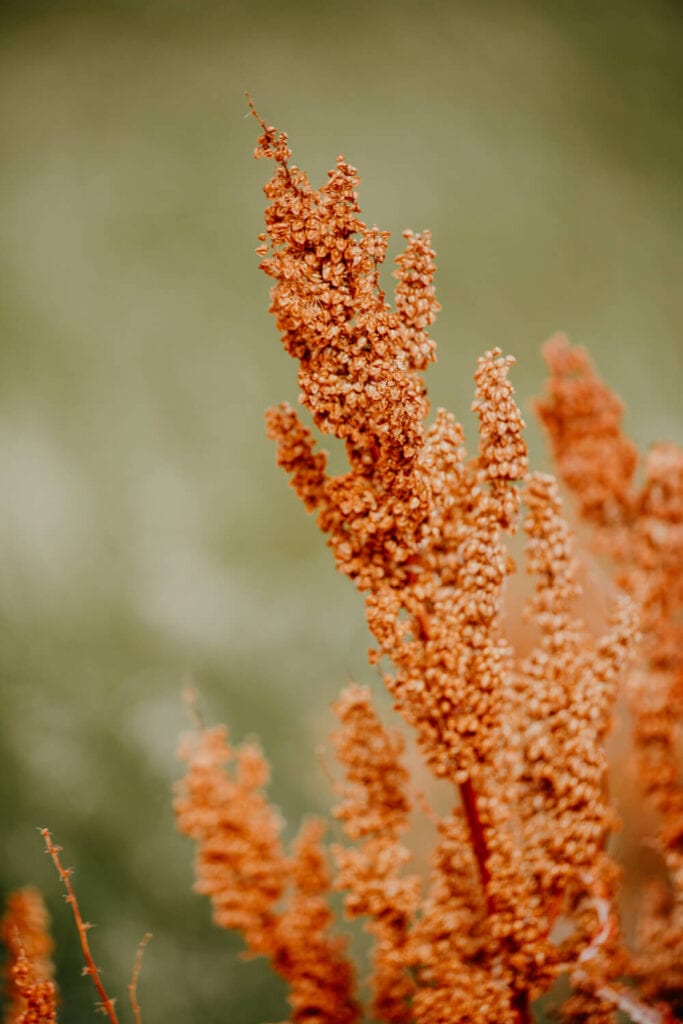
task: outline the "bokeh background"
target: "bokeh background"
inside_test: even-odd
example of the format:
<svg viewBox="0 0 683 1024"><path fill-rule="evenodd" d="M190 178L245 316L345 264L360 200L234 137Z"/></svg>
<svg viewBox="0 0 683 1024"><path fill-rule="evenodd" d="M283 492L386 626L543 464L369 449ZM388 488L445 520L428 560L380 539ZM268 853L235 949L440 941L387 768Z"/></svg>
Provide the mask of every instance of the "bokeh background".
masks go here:
<svg viewBox="0 0 683 1024"><path fill-rule="evenodd" d="M277 470L262 422L266 406L297 395L295 375L267 313L269 287L254 254L269 166L251 161L257 127L245 114L248 89L266 119L289 131L297 162L320 184L340 151L361 170L364 219L392 232L392 258L404 228L431 227L438 255L439 361L427 376L433 402L454 408L468 424L476 357L495 343L519 358L514 373L536 466L548 464L528 403L544 379L539 346L557 328L591 349L601 371L628 404L627 427L642 447L662 438L683 440L680 406L683 354L683 13L676 2L499 2L118 0L6 0L0 7L0 564L2 718L0 722L0 889L33 882L44 888L54 921L65 1022L92 1020L93 994L84 978L73 926L35 827L49 824L76 870L75 880L107 986L123 1000L137 942L147 929L154 933L139 986L146 1021L257 1023L286 1017L282 991L264 964L238 962L239 941L210 927L208 903L191 893L191 848L175 834L170 803L178 734L187 724L180 691L192 680L208 721L227 720L235 738L258 733L273 764L272 794L293 829L303 812L327 808L331 796L315 750L331 728L330 701L348 678L377 683L367 664L362 602L348 582L336 576L323 542Z"/></svg>

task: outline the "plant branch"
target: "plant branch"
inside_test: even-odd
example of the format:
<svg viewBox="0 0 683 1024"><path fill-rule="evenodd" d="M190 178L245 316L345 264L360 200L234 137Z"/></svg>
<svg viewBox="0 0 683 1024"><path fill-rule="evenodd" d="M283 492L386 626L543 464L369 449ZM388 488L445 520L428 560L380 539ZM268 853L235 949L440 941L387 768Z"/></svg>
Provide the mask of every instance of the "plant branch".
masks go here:
<svg viewBox="0 0 683 1024"><path fill-rule="evenodd" d="M467 778L460 786L461 799L470 834L472 846L485 899L487 914L494 913L494 906L490 894L491 875L488 866L488 850L482 824L478 812L476 800L476 795L471 779ZM528 991L515 991L511 999L512 1009L516 1016L517 1024L532 1024L532 1019Z"/></svg>
<svg viewBox="0 0 683 1024"><path fill-rule="evenodd" d="M62 849L53 843L50 831L43 827L40 831L45 843L47 850L55 865L66 890L66 901L70 904L78 932L81 946L86 965L83 969L83 973L90 976L100 997L102 1011L108 1018L111 1024L119 1024L113 1002L107 994L102 983L99 970L95 964L91 952L87 936L87 932L91 925L83 920L74 890L71 883L70 876L73 870L64 868L59 855Z"/></svg>
<svg viewBox="0 0 683 1024"><path fill-rule="evenodd" d="M131 979L128 988L130 1005L134 1016L135 1024L142 1024L141 1012L137 997L137 986L141 970L145 949L152 937L152 932L146 932L139 944L135 958Z"/></svg>

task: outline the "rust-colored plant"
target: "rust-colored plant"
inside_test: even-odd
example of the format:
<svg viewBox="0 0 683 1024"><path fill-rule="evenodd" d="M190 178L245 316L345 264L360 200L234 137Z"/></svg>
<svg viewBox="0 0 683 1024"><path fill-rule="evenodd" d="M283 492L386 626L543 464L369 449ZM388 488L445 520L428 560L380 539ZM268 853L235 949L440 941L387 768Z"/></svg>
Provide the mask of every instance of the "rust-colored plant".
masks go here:
<svg viewBox="0 0 683 1024"><path fill-rule="evenodd" d="M467 456L462 430L452 415L439 408L431 424L422 374L435 353L428 331L438 309L433 287L434 259L429 236L406 232L392 308L379 285L379 267L385 256L388 236L360 220L357 172L341 158L319 191L292 162L287 139L256 116L262 130L255 156L274 160L275 173L267 185L266 231L260 238L261 267L274 281L271 305L285 348L298 362L299 400L318 430L344 442L349 470L332 476L311 430L287 403L267 413L268 430L295 491L327 537L338 568L364 593L368 625L377 643L370 653L433 774L453 785L453 810L439 821L429 879L406 873L412 855L403 841L411 805L401 737L380 724L366 690L351 685L336 707L342 726L334 741L345 776L336 813L352 846L335 845L333 887L345 890L348 916L364 916L373 939L372 1016L380 1021L422 1024L525 1024L533 1019L532 1003L566 974L573 990L561 1009L564 1021L614 1021L619 1010L635 1021L672 1022L680 997L681 910L674 885L667 917L660 905L645 918L647 952L629 953L622 939L618 911L619 870L607 848L618 819L606 789L606 742L618 689L634 676L639 628L645 637L646 679L666 665L669 679L682 646L674 596L680 594L682 496L669 472L677 459L668 447L654 457L639 516L628 482L635 460L632 447L617 434L617 400L592 401L592 424L555 373L551 399L540 408L555 443L561 474L577 487L586 514L606 530L614 557L630 559L606 634L596 638L582 620L573 542L553 477L529 472L522 421L508 376L513 360L492 349L479 360L473 408L479 419L479 453ZM645 785L665 818L662 846L675 877L681 834L672 725L665 737L658 707L641 699L635 709ZM526 533L526 571L535 581L525 612L537 636L532 650L521 656L506 631L505 582L516 569L505 539L521 525ZM258 853L258 836L240 837L258 819L242 797L214 807L241 855L270 873L267 912L273 914L287 875L280 853L271 866ZM199 838L198 887L238 903L234 860L224 872L207 852L226 829L217 822ZM348 966L343 962L343 998L336 1007L312 1000L304 1015L321 1023L348 1019ZM179 825L186 833L188 808L210 801L211 786L196 792L193 766L179 795ZM257 951L247 922L239 923L250 949Z"/></svg>
<svg viewBox="0 0 683 1024"><path fill-rule="evenodd" d="M53 943L48 930L49 920L40 892L31 886L10 894L4 916L0 922L0 937L9 954L5 970L6 1024L57 1024L57 990L53 978L52 952ZM91 978L99 999L97 1008L111 1024L120 1024L114 1002L105 990L99 969L94 962L88 935L92 925L83 918L78 900L71 881L72 869L64 867L61 857L62 848L55 844L49 830L43 827L40 831L46 851L52 860L65 889L65 899L71 908L84 960L83 975ZM139 944L128 989L131 1011L135 1024L142 1024L141 1011L137 996L137 988L144 950L152 936L148 932Z"/></svg>
<svg viewBox="0 0 683 1024"><path fill-rule="evenodd" d="M653 882L646 894L634 971L643 989L649 996L670 999L683 1014L683 451L672 443L654 445L640 467L638 452L621 430L622 404L596 374L585 351L570 347L565 337L559 334L547 344L544 351L551 373L546 396L538 402L539 413L550 438L559 474L576 499L580 516L592 527L595 548L612 561L619 585L637 601L643 639L637 671L632 672L626 692L630 703L638 778L644 794L659 815L659 830L653 842L668 870L668 883Z"/></svg>
<svg viewBox="0 0 683 1024"><path fill-rule="evenodd" d="M0 937L8 952L5 970L6 1009L4 1019L5 1024L52 1024L56 1019L56 986L53 979L54 971L51 957L53 945L49 932L49 918L40 892L31 886L10 893L4 915L0 921Z"/></svg>
<svg viewBox="0 0 683 1024"><path fill-rule="evenodd" d="M621 405L596 376L586 356L557 337L545 350L553 374L539 411L551 440L560 477L577 498L580 516L594 527L596 546L616 567L607 625L601 634L585 622L574 541L554 476L529 471L521 417L509 377L514 360L493 348L478 359L473 407L479 422L477 454L468 454L461 425L443 408L431 419L422 375L436 353L428 332L439 308L433 287L434 259L429 234L406 233L392 306L379 285L388 236L360 220L357 171L341 159L318 191L292 162L287 137L259 119L261 130L255 156L273 161L264 234L260 236L261 268L274 280L271 305L285 348L298 362L299 401L314 429L287 403L267 412L267 429L292 486L327 538L337 566L361 591L375 644L370 655L432 776L451 789L451 809L441 817L415 794L405 754L406 733L385 726L366 687L348 685L334 707L340 724L332 740L340 768L333 813L345 840L324 846L325 826L316 819L304 821L290 849L283 843L281 817L267 799L268 764L256 744L231 745L226 728L198 725L180 747L187 770L174 795L178 828L196 843L196 890L210 897L216 924L242 933L248 955L265 955L289 987L290 1019L297 1024L357 1024L365 1011L344 935L335 924L329 896L343 891L346 917L363 920L372 942L368 1016L385 1024L531 1024L539 1015L537 999L550 993L565 1024L674 1024L683 1011L683 790L680 776L683 717L683 454L671 445L656 446L645 461L644 481L636 485L637 452L620 430ZM657 845L669 876L645 894L636 949L623 939L619 907L621 872L609 849L619 819L607 789L605 745L620 690L628 694L640 781L660 817ZM20 900L6 915L3 936L11 951L9 1024L56 1021L47 939L36 945L31 935L45 930L36 895L29 896L38 930L24 926ZM509 578L517 571L509 539L521 531L525 537L523 570L531 582L524 610L534 641L518 649L506 602ZM102 986L70 880L47 830L42 831L75 915L86 964L111 1024L117 1013ZM436 837L426 878L414 864L407 831L422 811ZM313 429L344 443L348 470L331 475ZM141 1021L136 991L141 948L128 992L135 1021Z"/></svg>
<svg viewBox="0 0 683 1024"><path fill-rule="evenodd" d="M216 925L241 930L250 954L269 955L276 971L289 982L293 1021L332 1020L350 1024L357 1018L352 971L345 954L345 941L328 933L332 915L323 897L329 888L329 878L321 848L322 824L313 820L304 824L289 858L281 847L279 817L263 796L262 789L268 778L268 767L259 749L251 744L232 751L224 728L202 729L184 744L181 753L189 768L174 804L179 828L197 843L196 889L211 897ZM282 902L286 889L289 897L283 908ZM234 771L227 769L235 761Z"/></svg>
<svg viewBox="0 0 683 1024"><path fill-rule="evenodd" d="M54 843L50 831L44 827L41 831L47 851L55 866L66 891L66 901L70 905L76 926L85 963L83 973L91 978L100 1000L99 1007L111 1024L119 1024L118 1018L114 1005L114 1001L108 996L101 979L100 971L94 961L91 951L88 936L91 924L83 919L78 901L71 880L72 869L64 867L61 860L61 848Z"/></svg>

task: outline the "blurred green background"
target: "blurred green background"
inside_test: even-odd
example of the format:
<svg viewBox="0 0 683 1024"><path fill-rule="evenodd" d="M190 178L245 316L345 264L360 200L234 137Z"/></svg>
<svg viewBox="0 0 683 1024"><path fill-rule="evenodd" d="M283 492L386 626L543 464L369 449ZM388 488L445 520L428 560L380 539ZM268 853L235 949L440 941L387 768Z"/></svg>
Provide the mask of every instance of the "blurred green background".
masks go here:
<svg viewBox="0 0 683 1024"><path fill-rule="evenodd" d="M340 151L361 170L364 219L392 231L391 257L398 253L402 229L431 227L438 256L439 362L427 375L432 401L453 408L468 423L476 357L496 343L519 359L514 376L524 408L544 378L538 345L557 328L590 347L601 371L628 404L628 428L643 447L660 438L683 439L680 401L683 354L683 15L678 3L429 2L212 2L205 0L4 2L0 8L0 331L0 589L2 717L0 725L1 889L33 882L44 888L55 924L64 1022L92 1020L93 994L83 978L74 929L35 827L49 824L76 870L76 884L107 986L123 1000L137 942L146 930L154 931L139 987L146 1021L257 1023L286 1017L282 991L264 964L238 962L239 941L210 927L208 903L191 893L191 848L175 834L170 804L178 733L187 723L180 690L192 678L209 721L227 720L235 737L258 733L273 764L272 794L293 828L302 812L327 808L330 797L315 752L332 725L328 704L348 677L371 682L361 598L336 574L323 542L277 470L262 422L266 406L297 395L294 366L282 352L267 311L269 286L254 256L269 166L251 161L257 127L245 114L244 90L250 89L264 118L289 131L296 161L320 184ZM548 465L535 423L528 435L536 466Z"/></svg>

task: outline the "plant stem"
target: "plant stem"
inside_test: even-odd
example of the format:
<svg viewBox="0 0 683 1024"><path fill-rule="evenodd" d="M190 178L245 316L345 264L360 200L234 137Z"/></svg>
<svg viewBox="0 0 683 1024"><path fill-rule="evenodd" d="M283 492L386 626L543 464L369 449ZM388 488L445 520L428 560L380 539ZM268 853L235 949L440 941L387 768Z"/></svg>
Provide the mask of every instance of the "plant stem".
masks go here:
<svg viewBox="0 0 683 1024"><path fill-rule="evenodd" d="M487 914L491 915L496 911L490 892L491 875L488 866L488 851L485 835L477 807L476 794L470 777L459 785L463 809L466 817L471 839L472 846L485 898ZM514 991L511 997L511 1005L517 1024L532 1024L533 1020L527 991Z"/></svg>
<svg viewBox="0 0 683 1024"><path fill-rule="evenodd" d="M98 969L94 962L90 949L87 934L90 925L83 920L74 890L70 880L71 869L64 868L60 858L61 847L55 845L48 829L43 827L40 831L45 842L47 850L55 865L67 892L66 900L70 904L77 928L84 958L87 963L83 973L91 976L101 1001L101 1009L111 1024L119 1024L113 1002L107 994L102 983Z"/></svg>

